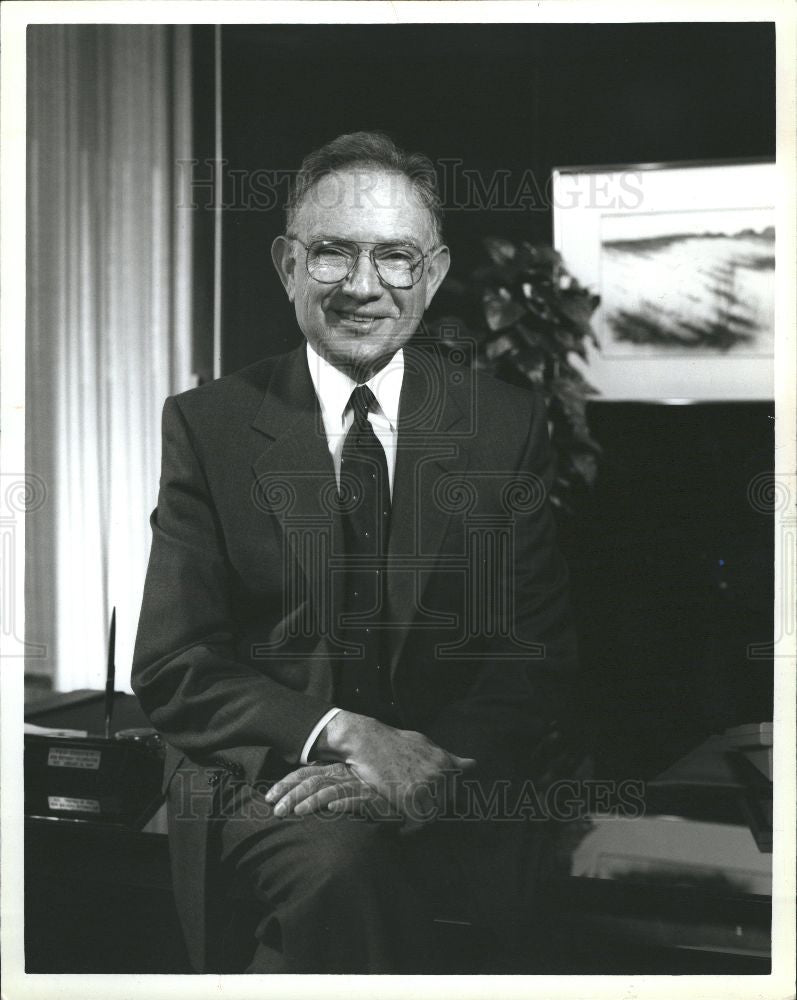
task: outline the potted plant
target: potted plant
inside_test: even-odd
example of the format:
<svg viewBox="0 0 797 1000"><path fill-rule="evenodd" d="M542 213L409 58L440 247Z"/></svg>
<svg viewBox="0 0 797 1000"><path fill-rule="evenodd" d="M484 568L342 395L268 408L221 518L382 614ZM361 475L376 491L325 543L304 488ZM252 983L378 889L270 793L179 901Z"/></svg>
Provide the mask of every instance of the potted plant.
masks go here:
<svg viewBox="0 0 797 1000"><path fill-rule="evenodd" d="M446 349L461 347L463 335L475 341L475 365L515 384L539 386L547 402L552 443L556 454L556 476L550 499L559 509L569 512L574 491L594 484L600 447L590 433L586 413L588 397L597 393L570 360L574 354L586 361L586 340L598 345L589 320L600 298L586 289L568 272L559 253L550 247L523 243L517 246L506 239L490 238L483 241L490 261L474 269L466 283L450 277L445 284L449 296L459 303L458 316L444 315L430 325Z"/></svg>

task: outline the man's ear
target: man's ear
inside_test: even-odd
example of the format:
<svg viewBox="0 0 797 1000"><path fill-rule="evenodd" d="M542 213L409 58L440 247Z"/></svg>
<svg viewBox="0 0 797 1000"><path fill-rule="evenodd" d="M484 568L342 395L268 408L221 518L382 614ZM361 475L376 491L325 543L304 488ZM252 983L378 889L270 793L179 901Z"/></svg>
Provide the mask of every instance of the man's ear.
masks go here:
<svg viewBox="0 0 797 1000"><path fill-rule="evenodd" d="M286 237L279 235L273 242L271 248L272 261L291 302L294 300L296 259L294 255L291 243Z"/></svg>
<svg viewBox="0 0 797 1000"><path fill-rule="evenodd" d="M446 275L450 266L450 252L448 247L444 245L436 250L429 260L425 304L427 309L435 294Z"/></svg>

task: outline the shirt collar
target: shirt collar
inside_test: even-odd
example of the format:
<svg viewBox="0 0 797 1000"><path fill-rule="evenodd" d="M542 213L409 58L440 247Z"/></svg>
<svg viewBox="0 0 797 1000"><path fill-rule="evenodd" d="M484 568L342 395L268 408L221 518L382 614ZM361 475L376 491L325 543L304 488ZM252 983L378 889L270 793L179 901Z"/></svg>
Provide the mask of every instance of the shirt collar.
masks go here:
<svg viewBox="0 0 797 1000"><path fill-rule="evenodd" d="M341 426L351 394L357 383L318 354L307 342L307 357L310 374L322 411L325 424L332 421L337 426ZM387 365L365 383L372 391L382 412L394 431L397 427L400 396L404 371L403 348L390 359Z"/></svg>

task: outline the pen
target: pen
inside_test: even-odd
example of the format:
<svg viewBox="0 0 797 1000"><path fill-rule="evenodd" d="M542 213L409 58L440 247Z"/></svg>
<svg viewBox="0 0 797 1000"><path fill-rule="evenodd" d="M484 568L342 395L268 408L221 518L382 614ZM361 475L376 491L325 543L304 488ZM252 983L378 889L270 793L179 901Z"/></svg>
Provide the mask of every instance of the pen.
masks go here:
<svg viewBox="0 0 797 1000"><path fill-rule="evenodd" d="M114 698L115 670L115 644L116 622L116 609L114 605L110 626L105 695L105 739L110 738L110 729L113 710Z"/></svg>

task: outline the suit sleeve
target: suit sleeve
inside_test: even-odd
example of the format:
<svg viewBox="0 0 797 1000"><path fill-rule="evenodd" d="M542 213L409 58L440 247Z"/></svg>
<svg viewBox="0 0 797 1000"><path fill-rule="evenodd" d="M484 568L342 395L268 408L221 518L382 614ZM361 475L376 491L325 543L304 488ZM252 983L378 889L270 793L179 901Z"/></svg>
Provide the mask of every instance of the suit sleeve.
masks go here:
<svg viewBox="0 0 797 1000"><path fill-rule="evenodd" d="M554 520L547 494L553 480L553 461L548 436L546 407L542 398L535 395L528 436L517 470L519 482L528 481L531 472L537 495L528 505L519 504L514 516L514 550L506 578L511 589L514 608L512 635L483 641L484 662L466 695L445 707L430 724L428 735L447 750L478 760L477 774L494 778L527 773L536 750L568 712L577 664L576 640L570 612L567 567L557 547Z"/></svg>
<svg viewBox="0 0 797 1000"><path fill-rule="evenodd" d="M321 698L291 690L235 658L235 616L231 606L230 571L219 521L189 427L175 398L168 398L164 407L162 472L157 506L151 518L153 536L132 669L132 686L154 727L176 748L201 763L219 763L253 784L260 776L270 751L291 764L297 763L307 735L332 704Z"/></svg>

